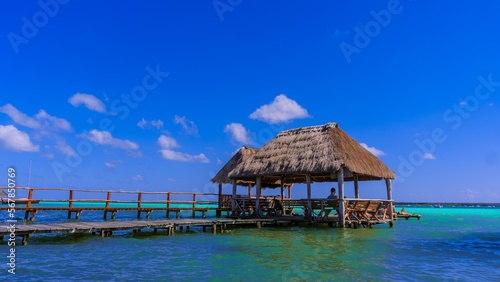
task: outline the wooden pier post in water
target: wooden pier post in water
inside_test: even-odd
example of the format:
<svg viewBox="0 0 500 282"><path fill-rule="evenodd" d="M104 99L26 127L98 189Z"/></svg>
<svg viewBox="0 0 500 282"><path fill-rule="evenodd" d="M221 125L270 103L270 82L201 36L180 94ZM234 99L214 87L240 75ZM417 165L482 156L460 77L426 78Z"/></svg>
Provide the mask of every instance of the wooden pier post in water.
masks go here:
<svg viewBox="0 0 500 282"><path fill-rule="evenodd" d="M28 201L26 205L26 209L25 216L24 220L26 221L30 217L30 213L29 209L31 208L31 205L33 193L33 189L29 189L28 196ZM34 219L34 215L35 211L32 212L32 218L31 216L30 221L33 221Z"/></svg>
<svg viewBox="0 0 500 282"><path fill-rule="evenodd" d="M103 215L104 220L107 220L107 210L108 212L111 197L111 193L109 190L107 193L106 205L105 203L104 217ZM113 217L112 215L112 219L114 219Z"/></svg>
<svg viewBox="0 0 500 282"><path fill-rule="evenodd" d="M344 191L344 168L345 167L341 166L338 172L337 181L338 181L339 199L339 222L341 227L345 227L345 212Z"/></svg>
<svg viewBox="0 0 500 282"><path fill-rule="evenodd" d="M390 202L389 203L389 217L391 222L390 223L390 227L393 227L394 220L394 216L393 211L394 208L392 200L392 187L391 180L387 178L385 179L387 191L387 197Z"/></svg>
<svg viewBox="0 0 500 282"><path fill-rule="evenodd" d="M140 219L141 211L141 206L142 194L140 191L138 194L138 204L137 219Z"/></svg>
<svg viewBox="0 0 500 282"><path fill-rule="evenodd" d="M193 207L192 214L192 218L195 218L195 214L196 202L196 195L197 194L193 193L193 198L192 209Z"/></svg>
<svg viewBox="0 0 500 282"><path fill-rule="evenodd" d="M171 194L169 191L167 194L167 207L166 214L166 218L169 218L170 201Z"/></svg>
<svg viewBox="0 0 500 282"><path fill-rule="evenodd" d="M71 215L72 211L71 210L73 207L73 196L74 192L75 191L71 190L69 192L69 204L68 215L68 219L71 219Z"/></svg>

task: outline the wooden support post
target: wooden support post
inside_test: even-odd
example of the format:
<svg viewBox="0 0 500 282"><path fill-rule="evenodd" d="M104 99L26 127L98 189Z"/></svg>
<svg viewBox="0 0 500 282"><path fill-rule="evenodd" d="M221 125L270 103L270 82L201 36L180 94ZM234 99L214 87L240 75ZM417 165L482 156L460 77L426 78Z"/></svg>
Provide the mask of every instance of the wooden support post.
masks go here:
<svg viewBox="0 0 500 282"><path fill-rule="evenodd" d="M337 181L338 181L339 197L339 218L340 222L339 223L341 227L344 227L345 223L345 218L344 213L345 215L344 196L344 168L345 167L341 166L338 172Z"/></svg>
<svg viewBox="0 0 500 282"><path fill-rule="evenodd" d="M251 198L252 196L252 186L249 182L247 189L248 187L248 197Z"/></svg>
<svg viewBox="0 0 500 282"><path fill-rule="evenodd" d="M233 216L236 212L236 194L237 184L236 179L233 179L232 182L232 196L231 201L232 205L231 214L233 214Z"/></svg>
<svg viewBox="0 0 500 282"><path fill-rule="evenodd" d="M285 215L285 211L284 198L284 178L283 175L280 179L280 191L281 199L280 199L282 207L282 215Z"/></svg>
<svg viewBox="0 0 500 282"><path fill-rule="evenodd" d="M141 206L142 194L140 191L138 194L138 204L137 219L140 219L141 213Z"/></svg>
<svg viewBox="0 0 500 282"><path fill-rule="evenodd" d="M289 187L288 185L288 199L291 199L291 189L293 185L292 183Z"/></svg>
<svg viewBox="0 0 500 282"><path fill-rule="evenodd" d="M37 210L32 210L31 212L30 219L29 219L32 223L34 220L35 215L37 212Z"/></svg>
<svg viewBox="0 0 500 282"><path fill-rule="evenodd" d="M33 195L33 189L29 189L28 196L28 202L27 202L26 206L27 210L29 208L31 208L31 204Z"/></svg>
<svg viewBox="0 0 500 282"><path fill-rule="evenodd" d="M154 228L153 231L155 234L157 232L157 228Z"/></svg>
<svg viewBox="0 0 500 282"><path fill-rule="evenodd" d="M73 207L73 196L74 192L75 191L71 190L69 192L69 204L68 208L69 206L68 213L68 219L71 219L71 212L72 214L71 210Z"/></svg>
<svg viewBox="0 0 500 282"><path fill-rule="evenodd" d="M170 197L171 195L169 191L167 194L167 205L166 218L169 218L170 200Z"/></svg>
<svg viewBox="0 0 500 282"><path fill-rule="evenodd" d="M391 223L393 223L394 219L393 209L394 209L393 203L392 200L392 184L390 179L387 178L385 179L387 191L387 198L390 202L389 203L389 216ZM394 226L391 224L390 223L390 227Z"/></svg>
<svg viewBox="0 0 500 282"><path fill-rule="evenodd" d="M146 214L146 219L149 219L150 217L150 213L151 215L152 210L148 210Z"/></svg>
<svg viewBox="0 0 500 282"><path fill-rule="evenodd" d="M30 211L28 210L26 210L25 213L24 221L28 221L30 215Z"/></svg>
<svg viewBox="0 0 500 282"><path fill-rule="evenodd" d="M222 200L222 183L219 182L218 185L218 209L216 211L216 217L220 217L221 216Z"/></svg>
<svg viewBox="0 0 500 282"><path fill-rule="evenodd" d="M256 208L255 212L257 217L260 217L260 206L261 188L261 176L258 176L256 180L256 201L255 208Z"/></svg>
<svg viewBox="0 0 500 282"><path fill-rule="evenodd" d="M180 217L180 212L182 211L179 210L177 211L176 212L176 219L179 219Z"/></svg>
<svg viewBox="0 0 500 282"><path fill-rule="evenodd" d="M203 228L203 232L206 232L206 226L201 227Z"/></svg>
<svg viewBox="0 0 500 282"><path fill-rule="evenodd" d="M206 217L206 211L202 211L202 218L205 219Z"/></svg>
<svg viewBox="0 0 500 282"><path fill-rule="evenodd" d="M358 179L358 175L354 175L354 186L355 198L358 199L359 199L359 192Z"/></svg>
<svg viewBox="0 0 500 282"><path fill-rule="evenodd" d="M307 192L307 200L308 214L305 215L309 218L311 218L313 213L312 207L311 196L311 183L310 174L306 174Z"/></svg>
<svg viewBox="0 0 500 282"><path fill-rule="evenodd" d="M104 220L107 220L107 209L109 208L111 197L111 193L109 190L107 193L107 198L105 206L104 216Z"/></svg>
<svg viewBox="0 0 500 282"><path fill-rule="evenodd" d="M105 207L106 209L110 207L109 206L111 198L111 192L107 192L107 198Z"/></svg>
<svg viewBox="0 0 500 282"><path fill-rule="evenodd" d="M219 182L218 185L218 207L219 209L222 208L222 183Z"/></svg>
<svg viewBox="0 0 500 282"><path fill-rule="evenodd" d="M196 194L193 193L193 200L192 207L193 209L192 214L192 218L195 218L195 214L196 202Z"/></svg>
<svg viewBox="0 0 500 282"><path fill-rule="evenodd" d="M212 226L212 230L213 234L216 234L217 232L217 224L213 224Z"/></svg>
<svg viewBox="0 0 500 282"><path fill-rule="evenodd" d="M117 211L112 211L111 218L113 220L115 220L115 216Z"/></svg>

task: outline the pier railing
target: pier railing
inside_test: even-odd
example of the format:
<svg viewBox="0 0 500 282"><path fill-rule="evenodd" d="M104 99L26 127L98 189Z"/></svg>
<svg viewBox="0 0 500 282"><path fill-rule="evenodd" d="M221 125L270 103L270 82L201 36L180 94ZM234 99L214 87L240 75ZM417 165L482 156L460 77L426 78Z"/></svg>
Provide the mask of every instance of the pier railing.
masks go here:
<svg viewBox="0 0 500 282"><path fill-rule="evenodd" d="M140 218L142 212L146 213L147 219L153 210L165 210L168 218L170 212L175 212L177 218L182 210L190 210L194 219L196 212L201 212L204 217L209 208L200 205L199 198L207 199L211 197L215 199L218 194L193 192L160 192L138 191L106 190L93 190L61 188L38 188L16 187L16 192L19 196L21 191L26 191L27 197L21 198L17 197L14 199L16 203L16 210L26 210L25 219L33 220L35 213L40 210L67 210L69 219L74 212L77 220L83 210L103 210L105 220L109 211L112 215L112 220L118 210L133 210L137 211L137 217ZM45 206L36 205L41 201L52 204L49 206ZM7 189L8 187L0 185L0 189ZM9 208L0 206L0 210L4 210Z"/></svg>

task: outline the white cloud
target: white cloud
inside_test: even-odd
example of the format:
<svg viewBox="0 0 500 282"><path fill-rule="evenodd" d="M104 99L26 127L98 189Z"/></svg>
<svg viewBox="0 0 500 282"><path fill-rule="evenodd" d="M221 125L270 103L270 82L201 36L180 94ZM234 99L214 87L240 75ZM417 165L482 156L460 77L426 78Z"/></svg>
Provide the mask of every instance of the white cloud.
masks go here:
<svg viewBox="0 0 500 282"><path fill-rule="evenodd" d="M309 117L307 110L302 107L295 101L290 99L284 94L279 94L281 95L276 96L273 102L262 106L259 108L249 116L252 119L260 120L272 124L276 124L288 122L294 119L306 118Z"/></svg>
<svg viewBox="0 0 500 282"><path fill-rule="evenodd" d="M115 168L116 166L116 164L114 163L109 162L105 162L104 165L109 168Z"/></svg>
<svg viewBox="0 0 500 282"><path fill-rule="evenodd" d="M222 159L221 161L218 157L216 160L217 165L218 164L222 164Z"/></svg>
<svg viewBox="0 0 500 282"><path fill-rule="evenodd" d="M0 107L0 111L10 116L14 122L18 124L29 128L36 129L54 130L71 131L72 129L71 124L67 120L53 116L52 116L42 109L41 108L34 118L27 115L16 108L10 104L5 105Z"/></svg>
<svg viewBox="0 0 500 282"><path fill-rule="evenodd" d="M176 180L172 178L168 178L167 180L171 182L176 182Z"/></svg>
<svg viewBox="0 0 500 282"><path fill-rule="evenodd" d="M239 143L250 144L253 142L250 140L249 133L244 126L240 123L233 123L226 125L223 132L231 134L231 138Z"/></svg>
<svg viewBox="0 0 500 282"><path fill-rule="evenodd" d="M145 129L143 128L147 125L147 121L143 118L142 117L141 121L138 122L137 125L138 126L143 129Z"/></svg>
<svg viewBox="0 0 500 282"><path fill-rule="evenodd" d="M37 120L41 121L41 124L42 122L44 128L59 130L66 131L71 131L72 129L71 125L68 121L64 119L49 115L45 110L41 109L35 116Z"/></svg>
<svg viewBox="0 0 500 282"><path fill-rule="evenodd" d="M161 152L163 158L169 160L189 162L196 162L209 163L209 159L203 154L196 155L192 155L184 153L171 150L171 149L180 147L176 140L174 138L168 137L162 134L158 139L157 143L161 148L160 152Z"/></svg>
<svg viewBox="0 0 500 282"><path fill-rule="evenodd" d="M144 179L144 177L142 175L138 174L134 176L133 175L132 180L137 181L143 181Z"/></svg>
<svg viewBox="0 0 500 282"><path fill-rule="evenodd" d="M140 128L144 129L151 126L152 127L156 127L154 128L160 129L164 126L164 122L158 119L159 120L154 120L148 121L143 118L137 124Z"/></svg>
<svg viewBox="0 0 500 282"><path fill-rule="evenodd" d="M180 116L175 115L174 119L174 123L176 124L180 124L185 132L188 134L196 136L198 136L198 128L196 124L192 121L188 120L185 116L180 117Z"/></svg>
<svg viewBox="0 0 500 282"><path fill-rule="evenodd" d="M135 143L129 140L125 140L113 138L110 132L106 131L99 131L94 129L88 133L79 135L79 137L87 139L101 145L109 145L115 148L130 150L138 150L139 146Z"/></svg>
<svg viewBox="0 0 500 282"><path fill-rule="evenodd" d="M160 146L162 149L166 149L179 148L180 147L177 142L174 138L168 137L164 135L162 135L158 138L157 142Z"/></svg>
<svg viewBox="0 0 500 282"><path fill-rule="evenodd" d="M190 162L196 162L209 163L209 159L202 153L198 155L192 155L167 149L162 149L164 150L160 150L164 159L177 161Z"/></svg>
<svg viewBox="0 0 500 282"><path fill-rule="evenodd" d="M378 157L381 156L385 155L385 153L384 152L380 150L375 148L376 147L368 147L368 145L364 143L360 143L361 146L369 151L369 152Z"/></svg>
<svg viewBox="0 0 500 282"><path fill-rule="evenodd" d="M163 121L162 121L158 119L159 120L152 120L151 123L152 126L158 129L162 128L164 124Z"/></svg>
<svg viewBox="0 0 500 282"><path fill-rule="evenodd" d="M23 113L16 108L10 104L6 104L6 105L0 107L0 112L2 112L10 116L14 122L23 126L35 129L41 127L41 126L40 122L33 118Z"/></svg>
<svg viewBox="0 0 500 282"><path fill-rule="evenodd" d="M101 113L106 113L106 111L105 104L100 100L94 96L89 94L80 93L76 93L68 99L68 102L75 107L77 107L81 105L83 105L89 109L89 110L94 111Z"/></svg>
<svg viewBox="0 0 500 282"><path fill-rule="evenodd" d="M122 163L124 161L120 160L109 160L111 161L107 161L103 164L107 167L110 168L116 168L118 164Z"/></svg>
<svg viewBox="0 0 500 282"><path fill-rule="evenodd" d="M424 155L424 159L431 160L435 160L436 158L433 154L429 153L425 153Z"/></svg>
<svg viewBox="0 0 500 282"><path fill-rule="evenodd" d="M58 141L56 147L55 147L58 151L67 156L77 156L77 154L72 147L68 145L63 141Z"/></svg>
<svg viewBox="0 0 500 282"><path fill-rule="evenodd" d="M39 146L32 144L29 137L27 133L20 131L12 125L8 125L6 126L0 125L0 141L6 149L14 151L35 152L39 151Z"/></svg>

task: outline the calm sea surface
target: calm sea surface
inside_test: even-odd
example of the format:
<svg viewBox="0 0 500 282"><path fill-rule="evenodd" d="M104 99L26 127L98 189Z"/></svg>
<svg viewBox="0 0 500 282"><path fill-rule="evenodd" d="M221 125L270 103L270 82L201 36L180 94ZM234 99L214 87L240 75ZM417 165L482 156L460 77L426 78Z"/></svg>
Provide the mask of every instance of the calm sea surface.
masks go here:
<svg viewBox="0 0 500 282"><path fill-rule="evenodd" d="M399 220L392 229L385 225L378 225L371 229L352 229L330 228L326 226L289 226L256 228L234 228L222 234L203 233L201 229L177 232L171 238L161 232L156 234L145 232L138 234L127 232L118 233L108 238L86 235L43 235L31 237L28 246L16 246L16 275L7 274L7 262L8 248L5 241L0 247L1 281L80 281L90 280L115 281L338 281L500 281L500 208L457 208L407 207L405 211L422 215L422 219ZM66 213L44 211L37 214L35 220L39 222L51 222L64 220ZM102 213L83 212L82 220L101 220ZM134 213L120 212L117 216L118 220L133 219ZM157 218L161 218L162 212L156 212Z"/></svg>

